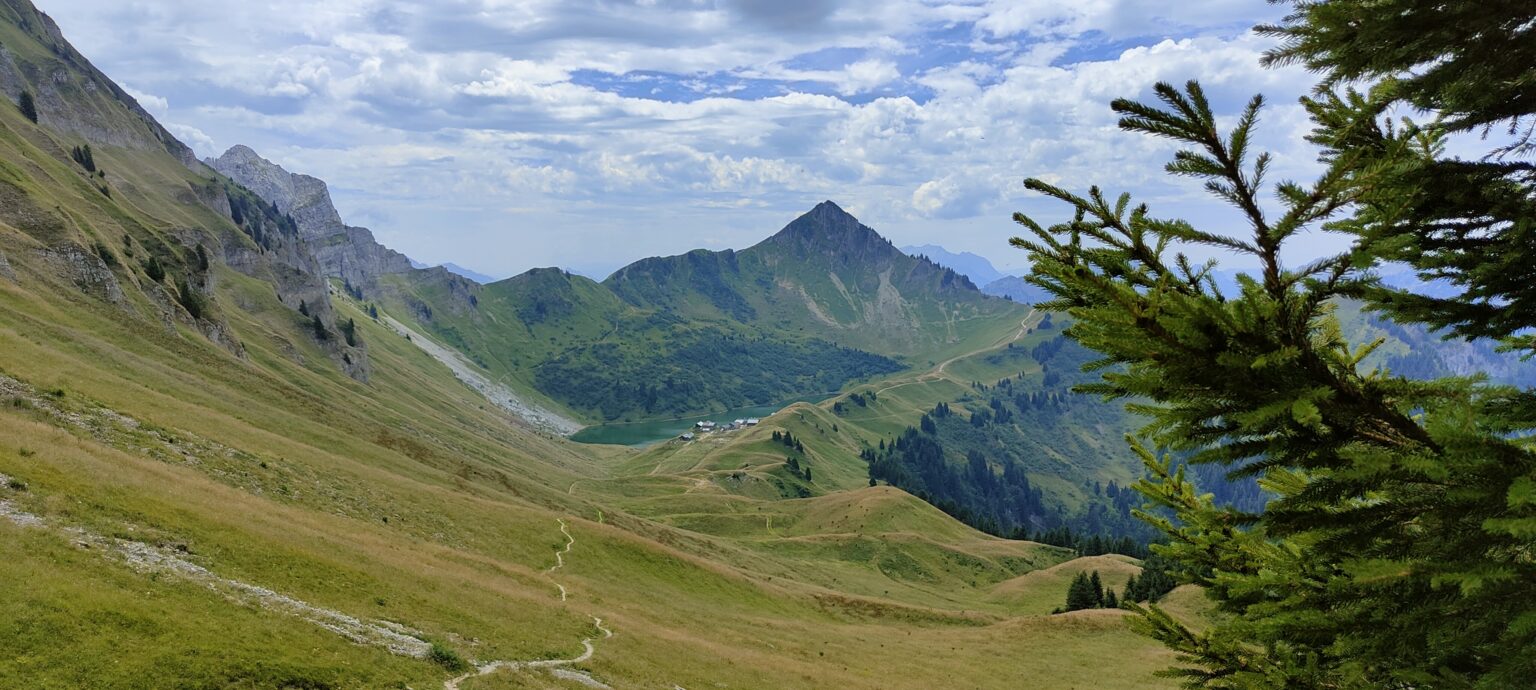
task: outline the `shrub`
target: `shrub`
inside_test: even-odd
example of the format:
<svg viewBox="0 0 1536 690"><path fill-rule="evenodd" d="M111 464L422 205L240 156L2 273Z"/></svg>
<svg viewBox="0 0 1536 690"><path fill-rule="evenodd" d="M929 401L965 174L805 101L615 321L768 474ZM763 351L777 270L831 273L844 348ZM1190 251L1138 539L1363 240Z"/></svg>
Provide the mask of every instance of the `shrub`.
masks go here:
<svg viewBox="0 0 1536 690"><path fill-rule="evenodd" d="M441 666L451 672L462 672L470 669L470 664L454 650L437 642L433 642L427 656L428 660Z"/></svg>
<svg viewBox="0 0 1536 690"><path fill-rule="evenodd" d="M156 257L149 257L143 264L143 268L146 276L152 281L156 283L162 283L167 275L163 266Z"/></svg>
<svg viewBox="0 0 1536 690"><path fill-rule="evenodd" d="M94 249L101 260L110 268L114 268L118 265L118 261L116 255L112 253L105 243L98 241L94 243Z"/></svg>

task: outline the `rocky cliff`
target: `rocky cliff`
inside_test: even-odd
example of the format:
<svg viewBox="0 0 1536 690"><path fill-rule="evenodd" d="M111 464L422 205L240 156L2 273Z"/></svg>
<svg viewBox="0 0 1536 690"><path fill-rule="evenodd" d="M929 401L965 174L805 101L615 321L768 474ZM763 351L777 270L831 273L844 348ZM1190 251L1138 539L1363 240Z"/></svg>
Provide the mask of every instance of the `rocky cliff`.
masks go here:
<svg viewBox="0 0 1536 690"><path fill-rule="evenodd" d="M300 237L311 245L324 275L341 279L364 291L377 290L381 276L408 273L415 270L409 258L378 243L369 229L345 225L334 205L325 182L311 176L291 173L280 166L261 157L249 147L238 145L231 148L219 158L206 160L207 164L276 206L279 212L292 217L297 225Z"/></svg>

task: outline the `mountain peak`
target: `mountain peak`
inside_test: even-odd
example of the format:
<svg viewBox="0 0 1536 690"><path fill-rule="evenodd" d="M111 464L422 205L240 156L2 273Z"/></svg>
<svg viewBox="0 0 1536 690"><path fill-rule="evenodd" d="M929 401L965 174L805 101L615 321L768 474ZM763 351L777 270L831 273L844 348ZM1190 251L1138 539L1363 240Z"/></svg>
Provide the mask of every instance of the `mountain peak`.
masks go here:
<svg viewBox="0 0 1536 690"><path fill-rule="evenodd" d="M856 220L852 215L848 213L837 204L830 200L826 200L815 206L810 213L817 215L829 217L847 217L845 218Z"/></svg>
<svg viewBox="0 0 1536 690"><path fill-rule="evenodd" d="M788 243L821 250L864 250L890 246L889 242L832 201L824 201L808 212L798 217L767 242L774 243Z"/></svg>

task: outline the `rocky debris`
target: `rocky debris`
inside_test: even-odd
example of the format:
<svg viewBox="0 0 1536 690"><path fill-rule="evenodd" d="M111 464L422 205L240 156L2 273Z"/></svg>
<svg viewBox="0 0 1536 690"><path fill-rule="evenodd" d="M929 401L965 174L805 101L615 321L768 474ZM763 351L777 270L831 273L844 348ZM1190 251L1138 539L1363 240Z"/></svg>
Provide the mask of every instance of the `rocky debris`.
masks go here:
<svg viewBox="0 0 1536 690"><path fill-rule="evenodd" d="M0 251L0 276L12 282L17 282L17 277L13 269L4 253Z"/></svg>
<svg viewBox="0 0 1536 690"><path fill-rule="evenodd" d="M559 668L550 670L552 675L563 680L567 680L575 682L588 687L600 690L612 690L612 687L595 679L590 675L585 672Z"/></svg>
<svg viewBox="0 0 1536 690"><path fill-rule="evenodd" d="M563 435L573 434L583 428L580 423L524 399L506 386L492 380L479 371L477 367L456 350L442 346L387 315L382 315L382 320L399 334L410 339L413 344L445 365L464 383L481 394L493 403L537 428Z"/></svg>
<svg viewBox="0 0 1536 690"><path fill-rule="evenodd" d="M423 634L393 622L364 620L335 610L314 605L260 586L220 576L184 557L185 547L151 545L144 542L105 536L79 527L63 526L56 529L79 547L113 555L121 559L132 569L142 574L171 576L206 587L234 601L302 619L346 638L354 643L382 647L394 654L425 659L431 648ZM0 516L22 527L41 529L50 527L49 520L21 510L8 500L0 500Z"/></svg>
<svg viewBox="0 0 1536 690"><path fill-rule="evenodd" d="M36 250L37 257L49 267L50 271L71 281L83 291L112 303L120 305L124 303L124 293L115 275L99 256L76 245L71 244L49 249Z"/></svg>

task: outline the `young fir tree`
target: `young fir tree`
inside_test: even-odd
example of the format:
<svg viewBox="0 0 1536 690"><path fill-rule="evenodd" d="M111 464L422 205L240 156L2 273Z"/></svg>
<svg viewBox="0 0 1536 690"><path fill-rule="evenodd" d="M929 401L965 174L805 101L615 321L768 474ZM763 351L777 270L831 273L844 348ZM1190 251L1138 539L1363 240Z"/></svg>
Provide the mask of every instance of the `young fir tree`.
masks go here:
<svg viewBox="0 0 1536 690"><path fill-rule="evenodd" d="M1138 628L1178 652L1182 667L1169 671L1192 688L1504 688L1525 686L1536 671L1536 458L1529 433L1536 428L1536 395L1464 378L1414 382L1361 364L1373 347L1347 343L1332 312L1337 299L1363 294L1398 316L1458 326L1463 332L1514 338L1536 325L1536 310L1501 309L1495 321L1479 321L1458 311L1488 304L1536 305L1532 280L1508 281L1494 270L1527 271L1535 262L1528 237L1531 216L1500 207L1516 191L1521 204L1532 197L1530 169L1436 177L1428 189L1418 174L1456 165L1438 158L1446 130L1469 123L1499 122L1499 111L1456 113L1428 126L1381 124L1384 109L1418 92L1389 79L1370 95L1321 96L1308 102L1326 168L1313 183L1268 183L1269 154L1253 155L1250 140L1264 101L1256 96L1224 134L1199 84L1155 86L1158 105L1116 100L1122 129L1171 139L1183 146L1166 169L1174 175L1194 178L1242 215L1248 237L1206 231L1093 188L1084 196L1033 178L1025 186L1071 206L1072 220L1050 227L1016 214L1033 237L1014 241L1032 254L1032 281L1055 296L1042 307L1072 314L1068 335L1104 356L1091 366L1103 379L1079 390L1121 400L1150 419L1145 439L1172 452L1159 454L1131 438L1150 475L1135 487L1157 508L1139 513L1169 539L1154 550L1171 561L1180 580L1201 585L1220 613L1198 633L1155 606L1135 606ZM1404 310L1372 282L1369 270L1381 255L1400 250L1422 269L1444 270L1466 288L1465 299ZM1195 463L1219 463L1236 476L1256 476L1274 498L1260 515L1217 505L1190 482L1172 451ZM1343 55L1383 12L1378 2L1304 2L1292 21L1305 23L1338 7L1337 34L1319 33L1342 65L1364 58ZM1280 255L1299 235L1328 221L1360 238L1354 251L1288 269ZM1196 264L1178 249L1192 243L1246 256L1260 267L1231 293L1217 288L1212 263ZM1458 252L1434 235L1494 241L1499 251ZM1531 7L1525 3L1488 8L1509 16L1528 35ZM1503 99L1470 98L1469 110L1522 102L1513 92ZM1485 89L1528 90L1530 71L1522 81L1479 84ZM1504 217L1507 222L1478 226L1487 217Z"/></svg>
<svg viewBox="0 0 1536 690"><path fill-rule="evenodd" d="M177 297L179 302L195 320L201 318L206 310L206 305L203 297L192 288L185 277L177 279Z"/></svg>
<svg viewBox="0 0 1536 690"><path fill-rule="evenodd" d="M29 91L22 91L18 101L18 108L23 116L35 124L39 122L39 117L34 97Z"/></svg>

